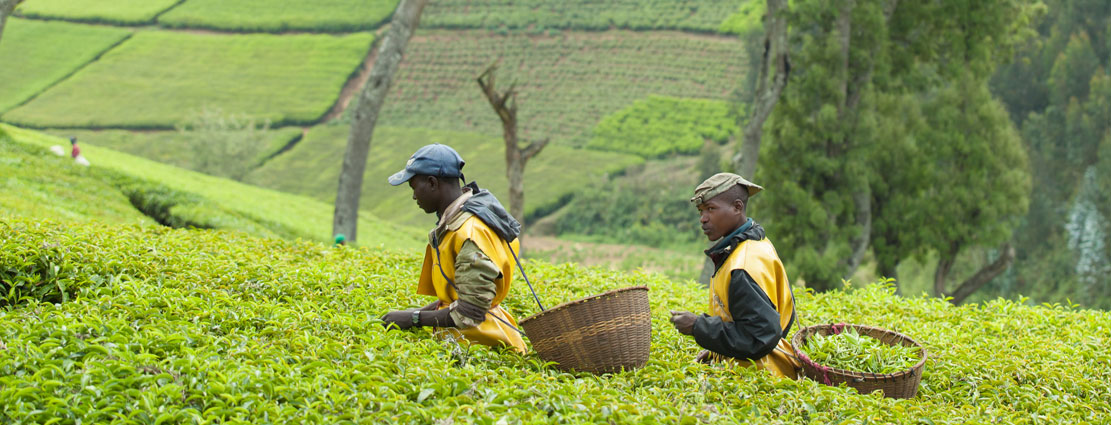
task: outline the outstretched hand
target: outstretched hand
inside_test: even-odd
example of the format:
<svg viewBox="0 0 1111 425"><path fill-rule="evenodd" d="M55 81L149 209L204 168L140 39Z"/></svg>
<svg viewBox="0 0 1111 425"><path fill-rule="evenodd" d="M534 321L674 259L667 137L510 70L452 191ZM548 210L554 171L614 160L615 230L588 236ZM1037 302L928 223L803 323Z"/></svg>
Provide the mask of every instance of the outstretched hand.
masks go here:
<svg viewBox="0 0 1111 425"><path fill-rule="evenodd" d="M412 313L413 309L406 310L392 311L382 316L383 325L388 329L394 328L402 330L405 330L413 327L412 318Z"/></svg>
<svg viewBox="0 0 1111 425"><path fill-rule="evenodd" d="M676 311L672 310L670 320L679 333L686 335L692 335L694 324L697 318L696 314L684 311Z"/></svg>

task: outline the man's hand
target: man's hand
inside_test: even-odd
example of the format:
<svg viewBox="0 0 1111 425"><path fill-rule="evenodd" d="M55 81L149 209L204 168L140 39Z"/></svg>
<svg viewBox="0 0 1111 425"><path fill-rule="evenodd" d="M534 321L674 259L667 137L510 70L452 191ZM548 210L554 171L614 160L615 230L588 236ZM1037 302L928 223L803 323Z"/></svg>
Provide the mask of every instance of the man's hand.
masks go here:
<svg viewBox="0 0 1111 425"><path fill-rule="evenodd" d="M381 317L383 324L387 329L396 328L401 330L405 330L413 327L412 318L412 312L417 309L408 309L406 310L392 311L386 314Z"/></svg>
<svg viewBox="0 0 1111 425"><path fill-rule="evenodd" d="M692 334L695 321L698 316L692 313L684 311L676 311L672 310L670 320L676 328L681 334L688 335Z"/></svg>
<svg viewBox="0 0 1111 425"><path fill-rule="evenodd" d="M696 357L696 362L702 364L712 364L712 358L710 354L710 351L706 350L702 350Z"/></svg>

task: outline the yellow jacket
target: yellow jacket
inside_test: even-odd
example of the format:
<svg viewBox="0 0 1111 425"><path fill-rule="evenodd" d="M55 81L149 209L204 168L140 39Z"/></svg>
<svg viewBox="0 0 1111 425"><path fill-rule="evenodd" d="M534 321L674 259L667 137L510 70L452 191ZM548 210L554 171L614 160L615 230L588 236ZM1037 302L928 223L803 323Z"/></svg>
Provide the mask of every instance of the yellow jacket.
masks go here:
<svg viewBox="0 0 1111 425"><path fill-rule="evenodd" d="M717 269L711 280L710 291L709 314L696 319L694 335L699 344L711 351L715 360L728 360L744 365L754 364L782 377L796 378L799 364L786 337L794 317L794 300L784 268L771 242L764 237L763 228L750 221L728 242L707 253L713 258L717 255Z"/></svg>
<svg viewBox="0 0 1111 425"><path fill-rule="evenodd" d="M514 317L500 304L509 293L513 276L514 259L509 250L511 244L515 253L519 251L519 243L516 239L510 243L501 238L477 216L468 214L466 218L448 226L435 245L431 243L427 246L424 263L417 290L417 294L435 296L442 302L440 308L446 308L459 298L451 282L455 279L455 259L465 241L470 240L498 266L502 275L495 279L496 293L486 319L479 326L464 329L446 328L448 332L472 342L493 346L509 346L521 353L527 351L522 337L513 327L519 328Z"/></svg>

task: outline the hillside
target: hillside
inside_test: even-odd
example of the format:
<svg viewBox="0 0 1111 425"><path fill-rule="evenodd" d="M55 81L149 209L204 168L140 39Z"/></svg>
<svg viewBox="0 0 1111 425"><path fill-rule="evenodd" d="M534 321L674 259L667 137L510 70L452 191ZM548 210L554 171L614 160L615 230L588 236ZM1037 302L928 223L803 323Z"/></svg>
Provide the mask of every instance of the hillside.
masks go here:
<svg viewBox="0 0 1111 425"><path fill-rule="evenodd" d="M78 136L83 145L109 148L198 171L239 178L245 182L332 202L348 123L343 111L374 60L374 46L397 0L330 0L307 5L289 0L261 2L257 0L149 2L27 0L19 7L0 48L0 61L19 63L25 71L0 82L0 121L45 131L59 137ZM522 139L552 138L554 144L526 168L526 214L536 220L568 202L578 192L640 162L639 150L604 144L587 149L597 123L653 96L722 102L735 99L746 76L745 48L736 37L717 34L721 21L737 10L738 0L629 1L615 2L577 1L574 6L551 0L518 3L435 0L429 4L384 107L362 197L364 210L402 225L426 225L428 220L407 201L407 195L375 183L386 169L397 168L414 149L433 140L456 145L470 163L468 175L506 200L500 124L473 80L488 65L498 61L501 87L518 84ZM266 143L253 157L238 159L231 172L204 166L194 142L200 135L180 131L199 115L214 114L246 118L266 128L250 140L230 131L220 139L233 143ZM24 51L49 52L38 63L25 60ZM71 53L41 47L65 44ZM690 142L674 150L691 155ZM698 139L696 134L677 134L685 141Z"/></svg>
<svg viewBox="0 0 1111 425"><path fill-rule="evenodd" d="M46 151L52 145L68 145L68 141L36 132L0 124L0 139L6 190L0 196L0 214L12 214L59 219L92 219L120 223L159 223L167 225L238 230L258 236L330 241L331 206L311 199L247 185L186 170L94 146L82 146L82 153L94 163L89 169L79 168L68 158L57 158ZM414 249L421 246L420 232L383 221L369 214L361 214L360 226L365 232L364 245ZM147 220L138 210L153 218Z"/></svg>
<svg viewBox="0 0 1111 425"><path fill-rule="evenodd" d="M929 354L918 397L898 401L804 381L779 380L761 371L694 364L697 347L668 324L668 308L704 309L704 289L646 274L627 274L534 262L525 263L543 300L552 304L623 286L649 285L652 308L653 351L646 368L603 376L563 373L544 365L533 353L524 356L478 346L468 348L433 339L428 331L384 332L377 317L392 307L418 306L426 301L412 295L420 257L391 250L332 248L315 243L260 239L237 233L84 223L70 224L8 216L0 222L0 280L16 287L0 315L0 400L4 421L121 422L364 422L425 423L448 420L470 422L775 423L1101 423L1110 419L1106 401L1111 395L1111 358L1103 348L1110 342L1109 313L1058 306L1027 306L1003 300L959 308L937 298L899 298L882 285L819 294L797 291L801 324L853 321L898 330L922 342ZM523 285L516 285L506 306L522 317L537 311Z"/></svg>

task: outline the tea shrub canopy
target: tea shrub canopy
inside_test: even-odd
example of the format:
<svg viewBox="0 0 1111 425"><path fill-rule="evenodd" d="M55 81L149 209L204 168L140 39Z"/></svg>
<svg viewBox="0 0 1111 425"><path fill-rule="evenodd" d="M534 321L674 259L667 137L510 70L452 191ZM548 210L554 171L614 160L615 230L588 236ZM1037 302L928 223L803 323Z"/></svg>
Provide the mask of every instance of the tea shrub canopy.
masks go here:
<svg viewBox="0 0 1111 425"><path fill-rule="evenodd" d="M798 423L1049 423L1106 422L1111 388L1109 313L1061 306L1030 306L1006 300L958 307L936 298L900 298L884 284L819 294L796 290L802 324L848 321L897 330L920 341L930 353L918 397L906 401L806 381L779 380L760 370L694 364L698 347L668 324L668 309L704 310L705 291L692 282L673 282L651 274L613 272L531 261L524 263L542 300L552 305L621 287L648 284L652 308L653 349L646 368L603 376L558 372L536 357L477 346L468 348L432 338L429 330L383 332L378 316L390 309L424 305L429 299L412 295L422 258L399 251L332 247L319 243L256 238L240 233L91 223L69 224L11 216L0 219L0 279L9 295L0 316L0 412L5 422L118 423L460 422L465 423ZM516 285L506 305L521 319L538 311L524 285Z"/></svg>
<svg viewBox="0 0 1111 425"><path fill-rule="evenodd" d="M587 147L595 149L630 153L649 158L662 157L671 154L696 154L707 140L720 145L726 143L737 127L737 123L730 113L728 103L720 100L696 99L686 99L652 95L637 101L616 113L603 118L594 129L594 135Z"/></svg>

